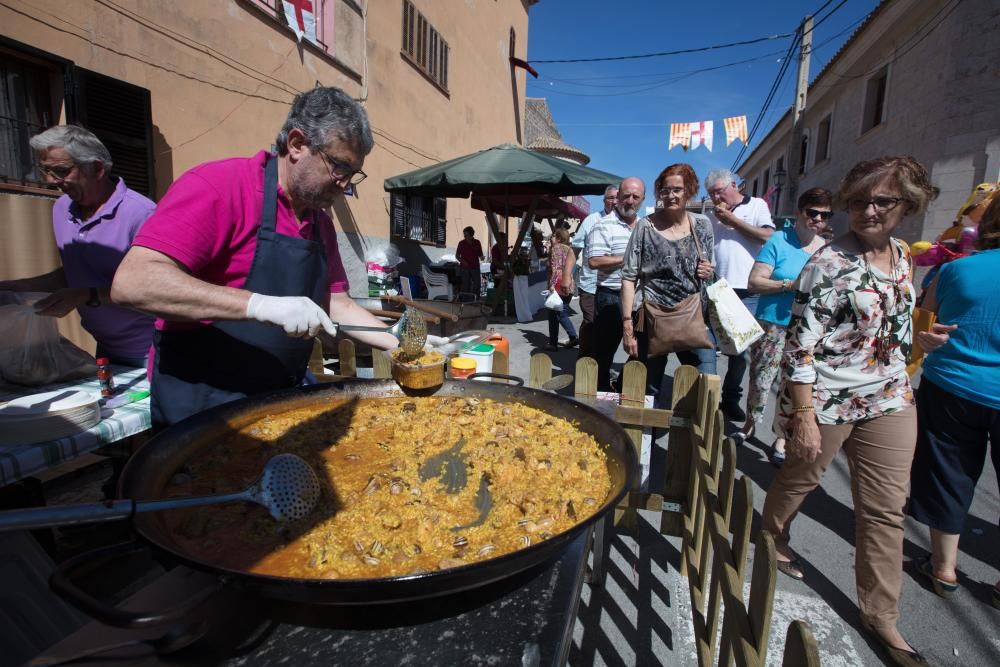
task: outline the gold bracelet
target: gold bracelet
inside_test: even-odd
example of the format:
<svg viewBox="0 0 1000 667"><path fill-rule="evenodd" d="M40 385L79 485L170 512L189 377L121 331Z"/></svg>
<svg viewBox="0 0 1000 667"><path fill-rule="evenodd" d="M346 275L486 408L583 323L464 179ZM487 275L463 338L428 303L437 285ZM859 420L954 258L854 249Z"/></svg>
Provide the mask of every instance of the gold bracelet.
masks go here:
<svg viewBox="0 0 1000 667"><path fill-rule="evenodd" d="M798 406L792 408L792 412L796 412L813 411L815 410L814 406Z"/></svg>

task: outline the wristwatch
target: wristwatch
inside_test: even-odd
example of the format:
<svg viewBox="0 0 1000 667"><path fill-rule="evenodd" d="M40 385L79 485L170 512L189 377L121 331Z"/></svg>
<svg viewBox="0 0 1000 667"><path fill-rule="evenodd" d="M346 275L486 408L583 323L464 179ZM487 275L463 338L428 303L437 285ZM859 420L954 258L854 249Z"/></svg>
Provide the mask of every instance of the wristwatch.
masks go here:
<svg viewBox="0 0 1000 667"><path fill-rule="evenodd" d="M84 305L91 307L99 307L101 303L99 296L98 289L93 287L89 288L89 298Z"/></svg>

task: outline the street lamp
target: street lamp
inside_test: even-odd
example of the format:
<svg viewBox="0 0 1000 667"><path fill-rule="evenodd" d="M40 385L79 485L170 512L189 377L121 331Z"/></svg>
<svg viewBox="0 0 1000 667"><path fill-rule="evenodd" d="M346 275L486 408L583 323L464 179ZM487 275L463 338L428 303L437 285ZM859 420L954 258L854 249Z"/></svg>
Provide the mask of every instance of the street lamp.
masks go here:
<svg viewBox="0 0 1000 667"><path fill-rule="evenodd" d="M777 169L774 174L774 183L776 191L775 202L775 213L780 215L781 205L781 200L780 198L782 189L786 182L787 172L782 169Z"/></svg>

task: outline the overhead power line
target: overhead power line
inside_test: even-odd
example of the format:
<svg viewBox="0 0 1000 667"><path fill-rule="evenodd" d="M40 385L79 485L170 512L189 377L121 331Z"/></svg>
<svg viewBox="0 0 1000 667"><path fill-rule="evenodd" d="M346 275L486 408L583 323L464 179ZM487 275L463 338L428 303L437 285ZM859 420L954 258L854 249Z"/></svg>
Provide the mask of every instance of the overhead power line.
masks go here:
<svg viewBox="0 0 1000 667"><path fill-rule="evenodd" d="M663 52L620 56L579 59L566 59L528 60L532 64L550 64L583 63L603 62L642 59L703 52L776 40L792 36L795 32L763 37L725 44Z"/></svg>
<svg viewBox="0 0 1000 667"><path fill-rule="evenodd" d="M801 36L801 28L790 44L781 66L764 102L761 110L758 114L745 142L741 148L731 168L734 171L736 168L756 134L761 124L788 69L788 65L795 48L799 44Z"/></svg>

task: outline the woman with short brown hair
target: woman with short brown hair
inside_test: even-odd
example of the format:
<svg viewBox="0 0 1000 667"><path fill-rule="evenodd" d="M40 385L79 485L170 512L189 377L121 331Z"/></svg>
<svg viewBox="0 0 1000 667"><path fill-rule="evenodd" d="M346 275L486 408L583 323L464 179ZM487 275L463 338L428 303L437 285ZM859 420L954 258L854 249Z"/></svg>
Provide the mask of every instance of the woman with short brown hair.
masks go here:
<svg viewBox="0 0 1000 667"><path fill-rule="evenodd" d="M658 396L667 361L668 355L649 357L648 333L635 331L635 320L642 315L641 303L645 298L658 305L673 308L692 295L701 296L706 280L711 277L714 239L711 223L705 216L686 212L687 201L698 192L699 182L691 165L680 163L666 167L656 179L654 192L657 204L655 212L637 222L625 251L622 269L622 309L624 321L623 347L630 356L639 358L647 367L647 394ZM676 352L681 363L696 366L701 373L714 374L716 367L715 348L707 347Z"/></svg>
<svg viewBox="0 0 1000 667"><path fill-rule="evenodd" d="M936 193L923 166L911 157L885 157L856 164L842 181L836 200L848 211L850 231L814 253L800 274L783 356L783 387L775 422L787 435L787 458L768 490L762 514L762 528L775 536L779 571L798 579L806 577L800 560L788 546L790 526L807 495L818 485L825 470L842 448L848 458L855 512L855 572L862 625L873 635L896 665L925 665L927 661L905 641L897 629L901 581L904 511L916 438L916 411L906 366L912 338L911 319L914 296L908 247L891 235L906 216L922 212Z"/></svg>

